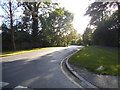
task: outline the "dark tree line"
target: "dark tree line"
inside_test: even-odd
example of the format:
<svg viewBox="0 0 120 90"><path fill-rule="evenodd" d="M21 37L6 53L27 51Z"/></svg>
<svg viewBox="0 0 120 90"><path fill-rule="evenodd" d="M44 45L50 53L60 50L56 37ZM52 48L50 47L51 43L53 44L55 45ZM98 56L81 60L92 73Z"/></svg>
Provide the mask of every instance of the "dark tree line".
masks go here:
<svg viewBox="0 0 120 90"><path fill-rule="evenodd" d="M109 46L118 47L119 45L120 35L119 31L120 27L120 3L118 2L95 2L91 4L88 8L88 10L87 10L85 15L89 15L91 18L90 22L83 35L84 44L93 45L98 45ZM94 28L91 28L91 26L94 26Z"/></svg>
<svg viewBox="0 0 120 90"><path fill-rule="evenodd" d="M70 41L74 41L75 36L78 41L79 39L79 45L81 39L79 35L76 34L76 31L71 24L73 20L73 14L63 8L59 7L58 3L42 2L25 2L21 3L14 0L9 0L11 1L4 1L0 3L0 5L5 12L6 15L0 16L5 19L1 27L2 31L2 47L3 51L6 50L16 50L27 49L44 47L55 46L66 46L70 44L72 42ZM17 14L15 13L18 12L18 10L20 15L15 15ZM17 16L17 18L15 17ZM76 42L77 44L77 41Z"/></svg>

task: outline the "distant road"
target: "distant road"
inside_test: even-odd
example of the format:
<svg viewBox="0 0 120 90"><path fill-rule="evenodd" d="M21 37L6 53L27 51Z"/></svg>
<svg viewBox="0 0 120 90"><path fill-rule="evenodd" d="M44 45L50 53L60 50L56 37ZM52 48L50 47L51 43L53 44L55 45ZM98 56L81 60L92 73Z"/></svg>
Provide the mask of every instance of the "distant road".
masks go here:
<svg viewBox="0 0 120 90"><path fill-rule="evenodd" d="M68 47L52 48L41 50L36 51L32 52L25 53L11 56L3 57L2 60L6 62L3 62L2 65L2 79L1 84L2 82L5 87L9 87L13 88L17 86L22 86L32 88L79 88L71 82L62 72L60 66L60 62L66 57L77 50L78 49L82 47L78 46L70 46Z"/></svg>

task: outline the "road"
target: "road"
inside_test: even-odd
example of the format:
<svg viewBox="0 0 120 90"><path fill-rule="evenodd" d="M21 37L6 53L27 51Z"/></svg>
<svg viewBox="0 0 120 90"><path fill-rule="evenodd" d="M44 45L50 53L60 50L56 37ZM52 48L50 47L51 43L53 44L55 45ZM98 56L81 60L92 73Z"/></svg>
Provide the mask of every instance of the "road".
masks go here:
<svg viewBox="0 0 120 90"><path fill-rule="evenodd" d="M78 46L70 46L68 47L52 48L30 52L16 55L4 57L2 59L3 63L2 61L2 83L5 84L5 83L9 84L4 87L9 88L13 88L19 86L21 86L29 88L79 88L69 80L62 72L60 66L61 61L69 55L77 50L82 47Z"/></svg>

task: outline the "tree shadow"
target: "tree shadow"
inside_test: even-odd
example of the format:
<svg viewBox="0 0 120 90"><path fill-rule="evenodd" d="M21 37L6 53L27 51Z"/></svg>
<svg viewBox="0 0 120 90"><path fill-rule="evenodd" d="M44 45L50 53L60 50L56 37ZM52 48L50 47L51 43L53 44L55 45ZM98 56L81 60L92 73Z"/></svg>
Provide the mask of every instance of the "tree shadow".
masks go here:
<svg viewBox="0 0 120 90"><path fill-rule="evenodd" d="M10 87L13 87L17 85L22 85L20 84L36 88L39 87L61 87L61 83L59 82L59 78L61 75L60 63L62 59L63 59L67 56L74 52L76 50L70 51L68 53L67 49L63 49L65 50L57 51L53 52L45 55L44 56L40 56L36 58L30 59L22 59L14 61L4 62L3 61L2 68L2 80L3 82L7 82L11 84ZM63 80L65 79L63 78L62 78ZM65 52L67 53L62 53ZM52 81L52 85L51 83Z"/></svg>

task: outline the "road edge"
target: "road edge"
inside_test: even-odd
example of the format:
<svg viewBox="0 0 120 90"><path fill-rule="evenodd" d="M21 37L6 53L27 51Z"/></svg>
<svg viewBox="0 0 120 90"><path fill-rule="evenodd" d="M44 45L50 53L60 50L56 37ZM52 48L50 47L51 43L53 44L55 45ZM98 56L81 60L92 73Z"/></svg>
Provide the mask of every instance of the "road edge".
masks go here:
<svg viewBox="0 0 120 90"><path fill-rule="evenodd" d="M60 65L61 70L66 77L73 83L80 88L83 88L80 84L75 81L69 76L67 74L64 70L62 64L63 66L63 62L68 58L79 51L81 49L78 50L75 52L71 54L65 58L61 60ZM82 46L82 48L83 48L83 47Z"/></svg>
<svg viewBox="0 0 120 90"><path fill-rule="evenodd" d="M59 48L57 47L48 47L44 48L34 49L29 50L17 51L19 52L9 54L1 55L0 54L1 59L3 57L13 56L15 55L22 54L32 52L38 51L39 50L48 49L55 48Z"/></svg>
<svg viewBox="0 0 120 90"><path fill-rule="evenodd" d="M60 65L61 66L61 69L62 71L69 80L72 81L74 84L77 85L79 88L99 88L97 87L86 80L84 78L77 74L77 72L74 71L73 68L69 65L68 60L69 60L69 58L74 54L77 53L80 50L85 47L82 47L82 48L71 54L62 60L61 62ZM75 77L78 78L79 80L82 81L83 85L82 87L80 84L73 80L72 78L68 76L67 73L63 70L63 66L62 65L64 61L65 61L65 64L66 64L67 69L70 71ZM66 60L66 61L65 60Z"/></svg>
<svg viewBox="0 0 120 90"><path fill-rule="evenodd" d="M81 81L83 82L83 86L86 88L99 88L97 87L91 83L86 80L78 74L76 73L78 72L74 71L74 69L70 66L68 62L69 58L68 57L66 61L65 62L65 63L69 71L76 77Z"/></svg>

